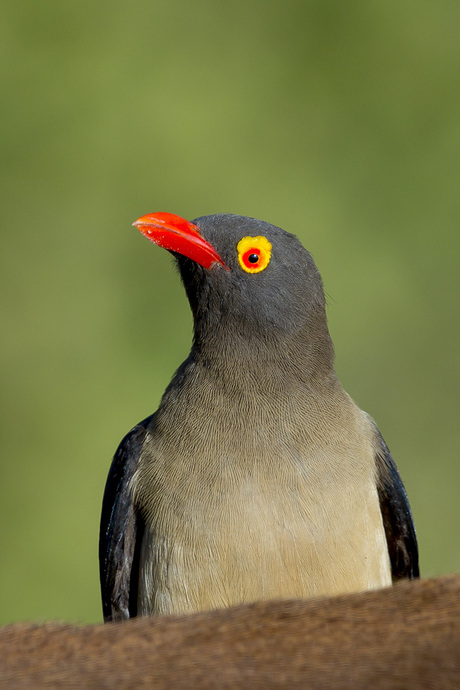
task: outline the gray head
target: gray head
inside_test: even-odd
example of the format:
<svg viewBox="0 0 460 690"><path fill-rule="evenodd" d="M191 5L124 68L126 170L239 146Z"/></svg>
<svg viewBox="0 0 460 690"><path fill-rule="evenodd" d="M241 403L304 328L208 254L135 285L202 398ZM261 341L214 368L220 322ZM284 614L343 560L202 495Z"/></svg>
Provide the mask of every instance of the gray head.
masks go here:
<svg viewBox="0 0 460 690"><path fill-rule="evenodd" d="M214 349L221 347L229 352L236 343L246 344L249 352L254 346L259 354L262 342L268 347L283 347L295 341L297 350L301 345L309 357L317 357L332 366L333 352L326 320L324 295L321 277L310 254L295 236L267 222L247 217L230 214L221 214L199 217L191 223L171 214L148 214L134 223L149 239L171 251L176 258L183 283L189 299L194 318L195 332L195 347L200 348L211 342Z"/></svg>

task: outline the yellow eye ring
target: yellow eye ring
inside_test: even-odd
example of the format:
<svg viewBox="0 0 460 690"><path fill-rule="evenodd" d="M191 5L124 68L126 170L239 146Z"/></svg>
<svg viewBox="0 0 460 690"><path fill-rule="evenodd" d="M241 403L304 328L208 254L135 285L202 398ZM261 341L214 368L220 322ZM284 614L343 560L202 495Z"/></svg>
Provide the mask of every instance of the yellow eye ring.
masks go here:
<svg viewBox="0 0 460 690"><path fill-rule="evenodd" d="M246 272L251 273L257 273L265 269L270 261L272 245L265 236L252 237L248 236L241 239L237 245L238 257L241 268Z"/></svg>

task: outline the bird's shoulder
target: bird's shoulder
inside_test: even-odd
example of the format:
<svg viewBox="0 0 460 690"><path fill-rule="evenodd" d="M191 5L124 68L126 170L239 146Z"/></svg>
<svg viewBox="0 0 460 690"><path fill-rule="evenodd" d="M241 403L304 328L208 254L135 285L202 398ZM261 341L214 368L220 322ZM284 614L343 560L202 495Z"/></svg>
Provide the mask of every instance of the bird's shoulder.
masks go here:
<svg viewBox="0 0 460 690"><path fill-rule="evenodd" d="M104 493L101 516L99 546L99 556L103 609L105 620L122 620L134 615L136 604L136 562L138 558L143 529L143 520L134 503L132 493L132 480L137 469L141 452L151 421L150 417L136 425L123 439L114 456L109 472Z"/></svg>
<svg viewBox="0 0 460 690"><path fill-rule="evenodd" d="M368 415L374 436L376 484L391 563L393 580L406 579L411 579L419 577L419 567L418 546L413 518L406 490L400 474L390 451L375 422Z"/></svg>

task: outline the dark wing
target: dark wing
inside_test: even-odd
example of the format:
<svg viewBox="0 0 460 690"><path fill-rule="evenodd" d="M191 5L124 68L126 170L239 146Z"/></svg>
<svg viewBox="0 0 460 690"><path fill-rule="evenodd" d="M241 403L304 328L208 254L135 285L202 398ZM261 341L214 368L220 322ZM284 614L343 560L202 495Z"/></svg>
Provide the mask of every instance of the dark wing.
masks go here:
<svg viewBox="0 0 460 690"><path fill-rule="evenodd" d="M389 450L378 429L376 429L378 446L376 457L377 477L377 487L390 558L393 582L402 579L413 579L419 577L418 549L415 529L406 491L394 461Z"/></svg>
<svg viewBox="0 0 460 690"><path fill-rule="evenodd" d="M107 622L124 620L137 615L137 597L140 549L144 528L142 519L133 502L130 489L130 483L137 466L143 443L146 435L149 418L132 429L121 442L114 457L107 480L103 500L100 528L99 549L99 558L101 589L104 620Z"/></svg>

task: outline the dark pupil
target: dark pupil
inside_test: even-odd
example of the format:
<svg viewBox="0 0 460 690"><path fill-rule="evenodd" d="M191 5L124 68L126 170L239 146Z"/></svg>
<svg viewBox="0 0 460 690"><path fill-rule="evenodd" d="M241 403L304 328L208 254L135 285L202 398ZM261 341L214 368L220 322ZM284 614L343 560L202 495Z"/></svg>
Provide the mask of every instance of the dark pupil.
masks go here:
<svg viewBox="0 0 460 690"><path fill-rule="evenodd" d="M248 256L248 260L249 262L254 264L255 262L256 264L259 259L259 257L257 254L253 253Z"/></svg>

